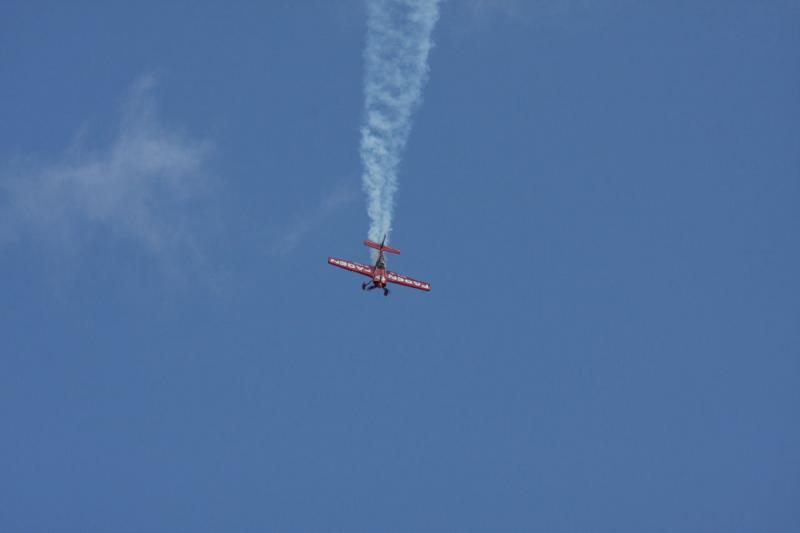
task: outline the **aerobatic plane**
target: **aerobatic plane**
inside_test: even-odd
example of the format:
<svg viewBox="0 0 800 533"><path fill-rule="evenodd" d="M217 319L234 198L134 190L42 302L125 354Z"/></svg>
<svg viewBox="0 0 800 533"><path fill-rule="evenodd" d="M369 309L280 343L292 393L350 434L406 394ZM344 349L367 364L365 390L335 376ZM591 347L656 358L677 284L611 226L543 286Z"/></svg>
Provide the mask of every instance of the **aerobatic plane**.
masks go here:
<svg viewBox="0 0 800 533"><path fill-rule="evenodd" d="M365 239L364 244L369 247L378 250L378 255L377 260L374 266L360 264L350 261L329 257L327 262L332 265L370 277L370 281L362 283L362 290L372 290L378 288L383 289L384 296L388 296L390 291L387 287L388 283L393 283L430 292L431 288L429 283L416 280L387 270L384 252L388 253L399 254L400 250L385 245L385 236L380 244Z"/></svg>

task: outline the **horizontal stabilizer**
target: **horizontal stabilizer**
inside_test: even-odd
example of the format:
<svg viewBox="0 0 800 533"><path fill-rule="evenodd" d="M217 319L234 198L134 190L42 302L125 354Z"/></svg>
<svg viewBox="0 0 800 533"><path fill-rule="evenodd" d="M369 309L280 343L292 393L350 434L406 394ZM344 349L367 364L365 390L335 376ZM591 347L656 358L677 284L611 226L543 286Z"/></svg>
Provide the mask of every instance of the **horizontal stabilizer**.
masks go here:
<svg viewBox="0 0 800 533"><path fill-rule="evenodd" d="M396 254L400 254L400 250L395 248L384 245L379 244L369 240L364 240L364 244L369 247L386 252Z"/></svg>

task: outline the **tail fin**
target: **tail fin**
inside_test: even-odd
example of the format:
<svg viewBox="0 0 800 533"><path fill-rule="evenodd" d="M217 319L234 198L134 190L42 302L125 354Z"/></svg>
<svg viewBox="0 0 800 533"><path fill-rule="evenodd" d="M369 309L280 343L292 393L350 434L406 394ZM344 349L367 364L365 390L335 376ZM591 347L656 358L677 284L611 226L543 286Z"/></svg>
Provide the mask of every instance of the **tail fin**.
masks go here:
<svg viewBox="0 0 800 533"><path fill-rule="evenodd" d="M383 244L376 243L369 240L365 240L364 243L367 246L384 252L396 254L400 254L400 250L395 248L390 247Z"/></svg>

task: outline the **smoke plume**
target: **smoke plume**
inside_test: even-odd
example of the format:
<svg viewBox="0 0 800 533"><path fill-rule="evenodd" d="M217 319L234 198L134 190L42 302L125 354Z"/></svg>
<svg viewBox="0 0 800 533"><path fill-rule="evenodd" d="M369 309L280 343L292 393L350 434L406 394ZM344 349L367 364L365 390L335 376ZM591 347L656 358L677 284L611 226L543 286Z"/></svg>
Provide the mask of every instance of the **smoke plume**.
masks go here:
<svg viewBox="0 0 800 533"><path fill-rule="evenodd" d="M439 15L438 0L367 0L368 22L365 58L365 99L364 122L362 127L360 153L363 166L363 187L368 196L368 214L370 218L369 239L379 242L391 229L398 168L411 126L411 114L419 103L422 89L428 73L427 58L433 45L431 34Z"/></svg>

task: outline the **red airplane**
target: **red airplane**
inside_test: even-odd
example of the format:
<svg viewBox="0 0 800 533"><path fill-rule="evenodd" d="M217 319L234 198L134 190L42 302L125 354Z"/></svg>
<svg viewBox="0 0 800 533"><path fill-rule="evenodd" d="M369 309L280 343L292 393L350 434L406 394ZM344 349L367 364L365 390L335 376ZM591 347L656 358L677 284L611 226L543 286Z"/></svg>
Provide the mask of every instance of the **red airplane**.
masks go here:
<svg viewBox="0 0 800 533"><path fill-rule="evenodd" d="M365 239L364 244L369 247L379 251L377 260L374 266L365 265L331 257L328 258L328 263L341 268L362 274L371 278L371 281L362 283L362 290L372 290L376 288L382 288L386 297L389 294L388 283L393 283L426 291L431 291L430 283L415 280L399 274L386 270L384 252L390 253L399 254L400 250L385 245L385 242L386 236L380 244Z"/></svg>

